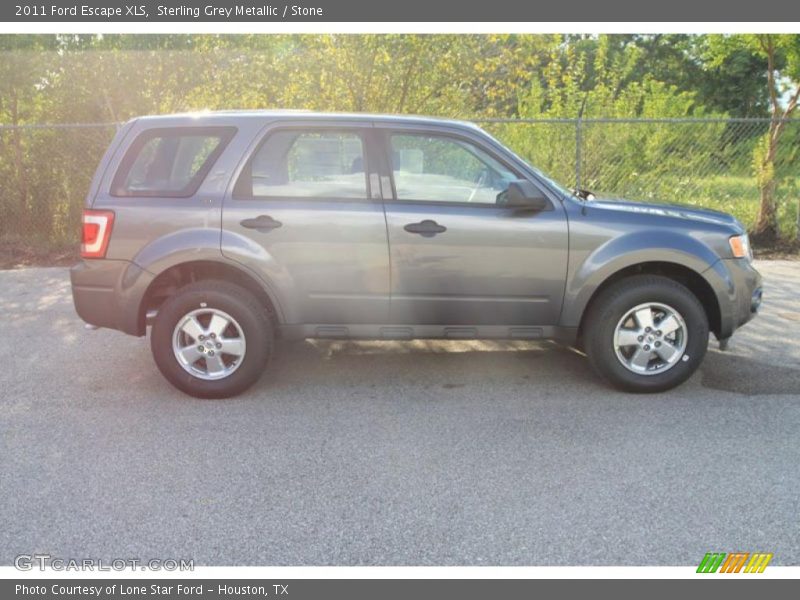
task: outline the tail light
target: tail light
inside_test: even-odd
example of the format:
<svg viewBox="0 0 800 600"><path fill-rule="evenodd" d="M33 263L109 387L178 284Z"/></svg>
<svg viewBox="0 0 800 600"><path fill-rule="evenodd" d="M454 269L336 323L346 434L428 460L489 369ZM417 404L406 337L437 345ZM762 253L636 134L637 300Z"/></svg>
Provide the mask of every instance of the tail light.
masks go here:
<svg viewBox="0 0 800 600"><path fill-rule="evenodd" d="M84 258L104 258L110 238L115 214L111 211L84 209L82 216L82 227L81 256Z"/></svg>

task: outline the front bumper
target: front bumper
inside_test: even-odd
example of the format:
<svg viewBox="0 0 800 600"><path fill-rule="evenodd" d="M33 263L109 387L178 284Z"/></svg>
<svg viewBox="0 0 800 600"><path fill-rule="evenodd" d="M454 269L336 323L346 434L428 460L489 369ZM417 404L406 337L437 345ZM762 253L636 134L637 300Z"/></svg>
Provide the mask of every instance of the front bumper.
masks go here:
<svg viewBox="0 0 800 600"><path fill-rule="evenodd" d="M711 281L716 293L720 309L720 330L717 334L719 339L726 339L732 335L734 331L752 319L757 313L760 307L763 295L762 284L762 277L749 260L741 259L721 259L706 272L707 278Z"/></svg>
<svg viewBox="0 0 800 600"><path fill-rule="evenodd" d="M119 330L132 335L142 336L145 332L144 316L140 312L141 302L148 287L154 276L131 261L104 259L84 260L73 267L70 272L73 300L77 314L86 322L95 326Z"/></svg>

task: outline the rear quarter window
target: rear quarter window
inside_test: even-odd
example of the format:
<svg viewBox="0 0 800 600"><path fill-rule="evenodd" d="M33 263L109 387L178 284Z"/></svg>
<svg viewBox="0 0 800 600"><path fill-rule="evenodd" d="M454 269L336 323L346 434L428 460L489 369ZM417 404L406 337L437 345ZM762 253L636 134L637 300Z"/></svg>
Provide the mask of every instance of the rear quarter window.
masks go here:
<svg viewBox="0 0 800 600"><path fill-rule="evenodd" d="M236 131L234 127L183 127L150 129L139 134L126 153L112 181L111 195L123 197L188 197L194 194Z"/></svg>

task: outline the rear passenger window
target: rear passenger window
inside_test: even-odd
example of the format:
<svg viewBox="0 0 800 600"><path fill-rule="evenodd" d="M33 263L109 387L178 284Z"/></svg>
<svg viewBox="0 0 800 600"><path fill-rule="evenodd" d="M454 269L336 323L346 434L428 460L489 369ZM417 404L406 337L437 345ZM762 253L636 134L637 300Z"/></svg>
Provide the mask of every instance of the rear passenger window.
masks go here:
<svg viewBox="0 0 800 600"><path fill-rule="evenodd" d="M236 130L230 127L190 128L156 129L145 131L134 142L126 154L112 184L112 196L144 196L187 197L194 194Z"/></svg>
<svg viewBox="0 0 800 600"><path fill-rule="evenodd" d="M234 196L248 198L313 198L368 199L363 142L359 134L351 132L281 130L270 135L255 154L235 186Z"/></svg>

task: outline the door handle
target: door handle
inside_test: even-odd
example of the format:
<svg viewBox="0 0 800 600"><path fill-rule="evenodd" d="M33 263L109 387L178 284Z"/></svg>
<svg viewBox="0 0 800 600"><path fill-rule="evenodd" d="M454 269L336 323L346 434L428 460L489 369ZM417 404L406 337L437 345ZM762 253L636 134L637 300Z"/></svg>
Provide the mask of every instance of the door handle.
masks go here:
<svg viewBox="0 0 800 600"><path fill-rule="evenodd" d="M256 230L262 233L265 233L282 226L281 222L274 219L270 216L266 215L259 215L258 217L245 219L240 222L243 227Z"/></svg>
<svg viewBox="0 0 800 600"><path fill-rule="evenodd" d="M435 221L426 219L418 223L412 223L404 226L404 230L408 232L418 234L424 237L432 237L447 230L447 228L435 222Z"/></svg>

